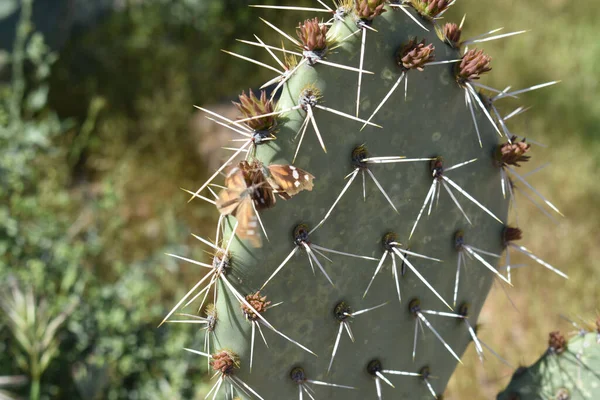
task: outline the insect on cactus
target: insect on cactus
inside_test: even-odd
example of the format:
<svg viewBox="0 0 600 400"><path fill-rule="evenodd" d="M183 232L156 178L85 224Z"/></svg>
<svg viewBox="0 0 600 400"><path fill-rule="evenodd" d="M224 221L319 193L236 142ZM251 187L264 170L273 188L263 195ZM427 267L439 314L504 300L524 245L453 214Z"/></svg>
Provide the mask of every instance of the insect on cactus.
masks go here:
<svg viewBox="0 0 600 400"><path fill-rule="evenodd" d="M216 252L212 264L172 255L209 270L164 319L200 298L201 308L211 288L218 321L211 330L220 348L193 352L208 358L218 378L209 394L214 398L304 399L414 399L439 398L466 347L473 341L482 360L484 347L504 362L500 355L476 338L477 317L495 278L512 285L510 258L499 270L492 264L505 249L526 253L532 260L551 268L528 250L511 242L521 237L521 229L506 226L514 179L551 206L513 167L535 156L528 144L508 130L506 120L523 111L522 107L502 118L496 101L556 83L552 82L516 91L494 89L479 83L479 78L492 70L492 60L484 51L466 46L523 33L496 34L496 29L471 39L461 40L463 22L441 24L440 18L455 1L441 0L342 0L331 4L318 0L316 7L258 6L287 12L308 11L326 17L303 20L296 27L297 38L264 19L291 47L241 39L243 43L264 49L277 67L227 51L233 56L262 66L278 74L266 84L274 88L272 94L243 92L237 105L240 117L232 120L199 106L208 118L242 136L234 153L191 197L215 204L221 215L214 240L197 238ZM268 340L268 347L254 347L257 329L267 345L263 327L278 334ZM470 257L486 268L471 266L458 277ZM395 387L389 375L409 376ZM375 277L391 273L393 285ZM393 95L403 81L404 96ZM216 185L221 174L225 175L224 187ZM344 329L352 340L340 340ZM314 276L318 268L326 279ZM367 175L375 185L366 185ZM363 185L351 185L358 178Z"/></svg>

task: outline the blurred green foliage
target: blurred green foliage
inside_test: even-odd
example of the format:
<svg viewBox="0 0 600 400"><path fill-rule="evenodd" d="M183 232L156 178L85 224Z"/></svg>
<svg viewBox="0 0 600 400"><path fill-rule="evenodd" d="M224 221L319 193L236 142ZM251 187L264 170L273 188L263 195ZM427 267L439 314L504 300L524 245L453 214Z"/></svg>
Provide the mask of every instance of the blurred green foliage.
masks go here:
<svg viewBox="0 0 600 400"><path fill-rule="evenodd" d="M255 86L271 77L259 68L218 55L221 47L265 60L259 49L241 48L234 38L251 39L250 31L272 41L276 35L254 17L253 11L239 1L153 0L130 4L87 32L74 36L58 54L49 49L31 21L32 0L21 0L22 9L13 54L5 53L0 98L0 290L9 293L9 282L16 282L24 302L7 299L0 320L0 376L26 374L29 383L12 391L34 399L188 399L200 397L206 380L205 364L184 356L181 349L202 341L194 328L175 326L155 328L176 297L181 295L190 280L198 279L197 270L181 267L163 254L168 251L191 255L189 232L203 234L214 229L214 213L206 206L185 207L186 197L179 187L194 187L204 173L189 126L192 105L232 98L241 87ZM53 350L45 356L43 373L33 373L27 365L41 360L42 336L34 334L48 329L57 318L66 320L51 331ZM297 15L291 15L287 25L294 25Z"/></svg>

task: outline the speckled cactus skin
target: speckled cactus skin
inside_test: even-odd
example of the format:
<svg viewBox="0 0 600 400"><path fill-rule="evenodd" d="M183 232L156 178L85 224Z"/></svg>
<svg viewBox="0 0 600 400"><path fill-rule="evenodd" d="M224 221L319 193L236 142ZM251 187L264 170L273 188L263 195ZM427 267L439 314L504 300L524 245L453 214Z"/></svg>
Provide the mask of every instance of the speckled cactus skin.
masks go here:
<svg viewBox="0 0 600 400"><path fill-rule="evenodd" d="M512 380L503 392L498 395L497 400L589 400L598 398L600 394L600 334L596 332L589 332L580 334L570 339L564 348L556 349L549 345L548 350L531 366L519 368L513 375Z"/></svg>
<svg viewBox="0 0 600 400"><path fill-rule="evenodd" d="M278 329L318 354L317 358L263 328L269 344L268 350L257 336L252 373L249 368L251 326L227 289L220 283L217 307L220 317L215 331L219 346L233 349L242 359L237 375L265 399L298 399L298 387L288 376L293 367L302 366L309 378L358 388L353 390L314 386L317 399L377 399L373 377L366 372L367 362L378 358L386 369L417 372L426 365L438 379L430 381L437 393L442 393L457 363L428 329L419 337L416 360L411 360L415 320L407 308L411 299L419 298L424 309L450 311L410 270L401 278L402 304L397 299L389 257L365 299L362 295L379 263L332 254L333 263L323 262L336 287L332 287L318 270L314 277L304 251L299 251L262 292L273 302L285 302L263 315ZM260 213L271 241L256 249L235 238L230 248L232 265L228 278L243 295L257 291L293 248L292 233L296 225L303 222L312 228L322 219L346 183L344 176L353 171L350 155L355 147L364 143L371 156L444 157L446 167L478 157L478 161L448 174L463 188L505 222L508 205L499 188L499 170L493 163L493 151L501 139L483 115L477 115L484 147L480 147L463 93L455 79L455 64L426 66L423 72L408 71L408 99L404 100L404 82L372 120L384 128L368 127L361 131L362 124L315 109L315 117L327 148L324 154L310 125L295 164L315 175L315 187ZM444 190L430 217L424 215L409 243L409 233L432 181L430 162L401 163L369 166L398 209L396 214L367 174L366 202L362 200L362 177L358 177L325 223L309 237L315 243L328 248L379 259L383 253L382 236L392 230L414 252L441 259L443 264L411 257L413 264L450 304L453 293L457 254L454 245L454 233L461 228L470 244L494 253L502 252L501 234L504 227L455 191L460 203L474 224L470 226ZM460 53L439 40L431 23L421 19L431 30L426 33L400 10L388 10L374 19L372 26L379 32L368 31L364 69L375 73L363 76L360 117L366 119L398 78L400 71L393 61L396 50L414 36L434 44L436 61L460 58ZM296 105L301 91L310 84L321 90L323 105L352 115L355 108L357 73L322 65L302 66L286 84L278 104L280 110ZM296 136L306 112L299 110L280 118L276 140L257 147L257 156L264 164L291 164L298 140ZM494 278L490 271L470 260L467 274L462 275L457 303L470 302L470 321L474 324ZM356 311L389 301L388 305L358 317L352 322L355 344L344 333L330 374L325 374L339 326L333 315L333 307L343 299ZM419 377L389 376L396 389L383 385L384 399L427 399L433 397ZM461 320L428 315L428 319L459 355L472 340ZM359 62L360 33L327 56L328 61L357 67ZM358 29L351 14L332 26L330 34L343 38ZM229 232L235 220L230 217L226 224Z"/></svg>

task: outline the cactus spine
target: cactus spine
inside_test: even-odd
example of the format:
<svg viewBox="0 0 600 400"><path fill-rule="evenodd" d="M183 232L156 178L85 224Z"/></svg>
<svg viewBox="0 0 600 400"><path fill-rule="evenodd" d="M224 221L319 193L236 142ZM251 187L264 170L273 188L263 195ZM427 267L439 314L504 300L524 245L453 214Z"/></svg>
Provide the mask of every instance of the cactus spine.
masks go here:
<svg viewBox="0 0 600 400"><path fill-rule="evenodd" d="M437 19L453 2L420 0L396 2L363 0L342 2L332 13L331 26L309 19L297 27L298 40L271 25L296 46L297 60L287 57L281 77L273 80L281 94L275 106L266 96L242 95L238 106L243 118L235 122L214 115L219 121L244 135L247 161L220 168L228 175L216 204L222 215L215 244L199 238L216 253L212 264L199 264L211 271L171 312L197 297L206 299L212 286L218 315L211 351L195 352L209 358L219 377L214 389L215 398L255 398L274 399L311 397L333 399L397 398L402 399L436 398L442 393L464 349L476 336L473 327L494 278L510 282L490 263L504 248L509 201L502 193L504 159L524 161L501 146L516 140L496 113L494 100L476 92L476 80L491 69L489 56L474 48L465 54L459 26L439 26ZM454 311L457 305L469 303L468 310ZM223 353L231 362L223 369Z"/></svg>

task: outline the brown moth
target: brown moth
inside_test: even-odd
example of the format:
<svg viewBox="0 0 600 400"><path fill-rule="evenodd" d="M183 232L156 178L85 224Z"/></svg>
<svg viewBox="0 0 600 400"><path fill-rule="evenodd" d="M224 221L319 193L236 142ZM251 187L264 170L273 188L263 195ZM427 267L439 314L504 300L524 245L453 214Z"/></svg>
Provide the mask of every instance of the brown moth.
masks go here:
<svg viewBox="0 0 600 400"><path fill-rule="evenodd" d="M248 164L249 168L256 170L260 170L275 192L281 197L286 200L304 190L312 191L314 176L303 170L292 165L278 164L273 164L266 166L256 159Z"/></svg>
<svg viewBox="0 0 600 400"><path fill-rule="evenodd" d="M255 247L261 247L263 242L258 231L260 222L257 211L269 208L274 206L275 202L275 198L273 190L265 178L261 171L249 168L247 161L242 161L238 166L231 168L228 173L225 180L225 189L222 190L216 202L217 208L222 215L231 215L235 216L238 222L236 233L240 239L246 239Z"/></svg>
<svg viewBox="0 0 600 400"><path fill-rule="evenodd" d="M272 165L266 166L256 159L252 161L242 161L236 166L229 170L225 180L225 188L221 192L216 202L217 208L222 215L234 215L238 221L238 226L236 232L239 238L249 240L253 247L262 247L261 237L258 231L259 227L264 228L260 220L259 211L273 207L276 202L275 192L284 199L288 199L303 190L312 190L314 176L292 165Z"/></svg>
<svg viewBox="0 0 600 400"><path fill-rule="evenodd" d="M269 175L267 175L267 179L272 186L282 198L289 198L304 190L312 191L314 176L303 170L292 165L269 165L268 167Z"/></svg>

